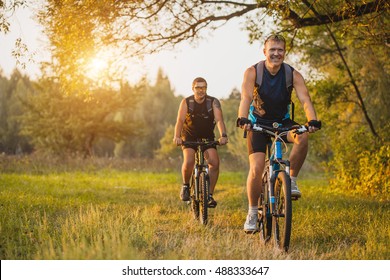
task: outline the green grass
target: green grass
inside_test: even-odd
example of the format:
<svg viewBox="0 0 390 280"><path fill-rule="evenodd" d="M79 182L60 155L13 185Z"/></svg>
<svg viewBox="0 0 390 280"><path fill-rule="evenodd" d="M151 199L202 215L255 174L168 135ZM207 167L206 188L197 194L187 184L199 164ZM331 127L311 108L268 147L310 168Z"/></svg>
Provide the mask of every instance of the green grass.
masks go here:
<svg viewBox="0 0 390 280"><path fill-rule="evenodd" d="M258 235L246 235L242 229L247 210L247 203L245 187L246 174L241 172L222 172L214 195L219 204L211 211L209 225L203 226L193 219L188 206L179 200L180 173L168 171L164 173L133 171L129 172L109 169L84 171L38 172L8 172L0 175L0 259L93 259L97 260L140 259L164 260L169 259L273 259L277 260L292 259L304 260L335 259L390 259L389 239L389 203L337 194L329 190L325 179L299 181L304 197L293 204L293 229L290 252L286 254L260 242Z"/></svg>

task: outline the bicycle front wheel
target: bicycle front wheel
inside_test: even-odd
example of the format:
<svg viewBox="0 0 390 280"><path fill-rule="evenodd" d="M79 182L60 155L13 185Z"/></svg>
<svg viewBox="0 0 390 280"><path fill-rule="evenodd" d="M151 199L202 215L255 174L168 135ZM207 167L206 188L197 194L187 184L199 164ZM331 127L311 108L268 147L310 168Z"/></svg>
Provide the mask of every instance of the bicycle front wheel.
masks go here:
<svg viewBox="0 0 390 280"><path fill-rule="evenodd" d="M200 211L199 205L199 201L197 195L196 195L197 193L195 188L196 188L195 178L194 173L191 177L190 190L191 204L191 208L195 219L199 219Z"/></svg>
<svg viewBox="0 0 390 280"><path fill-rule="evenodd" d="M209 179L207 174L203 172L200 175L199 181L200 189L200 196L199 194L200 202L200 220L203 225L206 225L208 221L208 207L209 187Z"/></svg>
<svg viewBox="0 0 390 280"><path fill-rule="evenodd" d="M268 174L270 173L268 171L267 164L262 179L261 194L258 203L258 224L260 236L260 238L263 242L267 242L269 241L271 237L272 227L272 217L270 212L269 201L269 195L268 186L269 178Z"/></svg>
<svg viewBox="0 0 390 280"><path fill-rule="evenodd" d="M275 211L273 215L273 229L275 242L277 246L287 252L289 248L290 242L291 231L292 223L292 212L291 189L291 182L289 176L283 171L279 172L275 182L274 190L275 198Z"/></svg>

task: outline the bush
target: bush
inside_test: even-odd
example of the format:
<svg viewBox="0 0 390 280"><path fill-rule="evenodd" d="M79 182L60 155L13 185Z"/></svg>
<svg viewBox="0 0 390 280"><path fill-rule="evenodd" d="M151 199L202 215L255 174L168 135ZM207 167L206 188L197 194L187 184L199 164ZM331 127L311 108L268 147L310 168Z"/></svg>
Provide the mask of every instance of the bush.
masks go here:
<svg viewBox="0 0 390 280"><path fill-rule="evenodd" d="M390 157L390 149L389 145L384 145L372 150L365 150L360 152L357 147L354 154L358 154L357 158L347 161L345 157L349 156L344 154L345 150L343 151L340 150L334 154L340 156L335 156L331 163L333 171L333 179L330 180L332 187L338 190L347 191L354 194L375 197L382 201L390 201L390 195L389 179L390 169L389 163ZM343 154L344 158L339 155Z"/></svg>

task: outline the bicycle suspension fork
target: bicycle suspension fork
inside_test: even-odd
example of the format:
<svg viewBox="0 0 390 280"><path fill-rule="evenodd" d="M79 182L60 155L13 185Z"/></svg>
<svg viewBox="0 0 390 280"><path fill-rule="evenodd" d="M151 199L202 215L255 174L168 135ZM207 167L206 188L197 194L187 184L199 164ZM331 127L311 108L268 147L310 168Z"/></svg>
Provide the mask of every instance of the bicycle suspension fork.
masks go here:
<svg viewBox="0 0 390 280"><path fill-rule="evenodd" d="M281 140L277 139L276 138L274 153L270 156L268 169L269 173L269 182L268 186L269 200L269 205L270 213L274 214L275 210L275 192L274 194L275 188L274 188L278 175L278 173L283 171L281 171L281 164L284 165L284 171L289 177L290 175L290 162L287 160L283 160L282 157L282 144Z"/></svg>
<svg viewBox="0 0 390 280"><path fill-rule="evenodd" d="M276 211L275 206L276 201L275 196L275 185L278 175L279 172L285 172L288 178L290 178L290 161L288 160L283 160L282 157L282 141L278 139L275 142L275 147L274 154L270 156L269 165L270 182L269 187L270 207L270 211L273 215Z"/></svg>
<svg viewBox="0 0 390 280"><path fill-rule="evenodd" d="M199 184L200 182L200 177L201 173L205 173L206 176L205 177L206 179L209 175L209 169L208 164L205 164L203 154L201 151L197 151L195 160L194 173L195 186L194 191L195 199L198 200L199 200L200 188Z"/></svg>

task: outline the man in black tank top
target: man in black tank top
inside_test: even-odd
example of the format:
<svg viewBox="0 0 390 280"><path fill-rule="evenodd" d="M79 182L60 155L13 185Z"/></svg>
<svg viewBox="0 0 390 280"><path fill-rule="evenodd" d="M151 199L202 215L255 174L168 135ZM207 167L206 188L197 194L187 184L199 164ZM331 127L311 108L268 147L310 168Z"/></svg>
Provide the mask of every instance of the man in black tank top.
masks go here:
<svg viewBox="0 0 390 280"><path fill-rule="evenodd" d="M263 79L261 85L257 85L257 68L251 67L246 70L242 86L242 93L237 122L243 129L249 130L248 122L253 123L257 122L264 123L277 121L286 126L290 126L294 124L292 120L285 116L287 112L287 106L290 100L291 88L286 88L286 73L285 68L290 66L284 63L286 41L281 35L271 35L265 41L263 52L266 58L262 75ZM265 156L267 136L262 133L248 131L248 147L250 168L247 181L247 190L249 205L248 215L244 227L244 232L251 233L257 230L257 205L261 187L261 178L265 164ZM308 134L306 133L294 137L291 131L287 136L286 142L294 143L290 156L291 191L293 196L300 197L301 195L296 183L296 179L306 157L308 149ZM320 124L317 120L317 116L302 75L296 70L291 68L292 74L292 84L298 99L301 103L306 115L309 125L309 132L314 132L320 128Z"/></svg>
<svg viewBox="0 0 390 280"><path fill-rule="evenodd" d="M182 100L178 112L173 141L176 145L181 145L183 141L195 141L203 139L213 141L215 137L214 132L215 125L217 126L220 136L218 139L221 145L227 144L228 140L221 107L219 100L213 97L207 95L207 83L204 78L198 77L192 83L193 96L188 97ZM189 201L190 197L189 188L189 183L195 161L195 154L196 148L191 146L182 146L183 156L182 173L183 183L180 196L183 201ZM207 149L204 154L209 166L210 186L209 208L214 208L217 204L212 195L214 191L219 175L219 157L215 146Z"/></svg>

